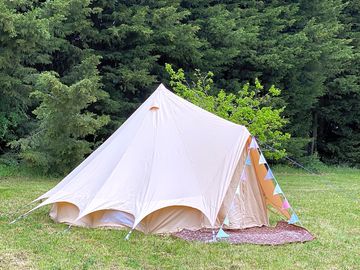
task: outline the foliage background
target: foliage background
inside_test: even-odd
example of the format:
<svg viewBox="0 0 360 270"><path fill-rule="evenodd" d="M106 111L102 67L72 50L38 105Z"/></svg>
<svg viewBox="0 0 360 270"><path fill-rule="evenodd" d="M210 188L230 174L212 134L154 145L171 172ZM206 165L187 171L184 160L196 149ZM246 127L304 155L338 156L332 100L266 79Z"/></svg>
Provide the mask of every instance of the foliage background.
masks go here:
<svg viewBox="0 0 360 270"><path fill-rule="evenodd" d="M65 139L75 143L68 153L76 153L78 157L72 160L69 156L63 159L65 164L50 165L46 157L44 166L58 167L61 172L65 172L94 147L109 136L138 106L154 89L159 82L169 83L170 78L165 69L165 63L171 64L175 70L182 68L189 79L194 80L195 69L213 72L213 94L217 96L222 88L226 95L238 93L246 83L254 84L257 77L267 90L273 85L282 90L277 102L286 105L283 115L288 121L282 132L291 134L291 138L284 147L290 155L303 161L319 157L323 162L360 166L360 94L359 49L360 1L330 0L306 1L288 1L284 0L264 1L247 0L243 1L188 1L172 0L168 1L62 0L42 1L16 0L12 1L0 0L0 160L10 162L27 153L20 142L33 141L32 151L38 151L43 159L45 153L51 156L58 155L58 149L48 150L44 146L51 136L51 128L47 125L47 135L40 136L41 142L34 143L35 136L44 122L44 99L40 93L54 92L58 86L67 89L83 89L80 105L76 101L66 103L69 108L50 109L71 126L77 126ZM78 116L89 124L76 125L77 117L66 118L67 111ZM57 85L41 87L52 79ZM78 69L87 60L87 67Z"/></svg>

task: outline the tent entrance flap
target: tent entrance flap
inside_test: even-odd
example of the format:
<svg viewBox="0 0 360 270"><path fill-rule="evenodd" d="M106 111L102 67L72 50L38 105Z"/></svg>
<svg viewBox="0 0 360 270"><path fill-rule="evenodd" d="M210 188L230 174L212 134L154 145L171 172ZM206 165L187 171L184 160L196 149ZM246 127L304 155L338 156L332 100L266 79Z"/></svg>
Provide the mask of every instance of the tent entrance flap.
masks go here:
<svg viewBox="0 0 360 270"><path fill-rule="evenodd" d="M265 199L263 197L262 191L260 187L259 181L255 172L254 166L246 165L246 159L248 158L249 152L248 147L251 139L250 136L242 152L227 192L218 215L217 222L218 226L222 224L226 217L229 221L229 225L225 225L226 228L231 229L240 229L258 226L269 225L269 221ZM247 178L242 179L244 173Z"/></svg>
<svg viewBox="0 0 360 270"><path fill-rule="evenodd" d="M79 208L73 204L68 202L58 202L53 204L50 213L50 217L54 220L61 223L73 224L78 226L91 227L129 227L131 228L135 220L133 215L129 213L122 211L112 209L108 209L98 210L88 214L78 220L79 212Z"/></svg>

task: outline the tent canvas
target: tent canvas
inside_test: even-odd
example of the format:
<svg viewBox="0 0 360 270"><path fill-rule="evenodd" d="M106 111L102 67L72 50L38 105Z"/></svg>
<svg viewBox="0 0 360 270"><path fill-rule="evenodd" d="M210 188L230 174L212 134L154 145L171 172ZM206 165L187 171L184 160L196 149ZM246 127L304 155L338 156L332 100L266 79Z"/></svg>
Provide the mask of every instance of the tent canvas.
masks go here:
<svg viewBox="0 0 360 270"><path fill-rule="evenodd" d="M223 226L230 229L238 229L258 226L269 225L267 206L271 206L290 219L289 208L283 208L284 199L281 194L274 194L275 183L265 179L268 169L257 146L252 148L252 139L246 127L225 120L196 106L173 93L161 84L147 100L106 141L60 182L53 188L34 201L43 201L31 211L43 206L52 204L50 215L53 220L77 226L98 227L104 226L117 227L127 227L149 233L168 233L188 229L195 230L203 228L211 228ZM226 224L222 224L226 218Z"/></svg>

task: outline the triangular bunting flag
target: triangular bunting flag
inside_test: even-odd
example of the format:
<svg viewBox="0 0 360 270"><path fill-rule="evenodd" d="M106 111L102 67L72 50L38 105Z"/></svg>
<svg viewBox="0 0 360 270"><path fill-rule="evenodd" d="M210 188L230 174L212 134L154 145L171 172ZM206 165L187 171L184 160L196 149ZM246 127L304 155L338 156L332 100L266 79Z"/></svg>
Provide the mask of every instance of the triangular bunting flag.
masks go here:
<svg viewBox="0 0 360 270"><path fill-rule="evenodd" d="M274 176L270 168L269 168L267 173L265 177L265 180L269 180L274 179Z"/></svg>
<svg viewBox="0 0 360 270"><path fill-rule="evenodd" d="M245 181L246 181L247 177L246 171L245 168L244 168L240 178L240 180Z"/></svg>
<svg viewBox="0 0 360 270"><path fill-rule="evenodd" d="M248 155L245 163L247 165L251 165L251 162L250 155Z"/></svg>
<svg viewBox="0 0 360 270"><path fill-rule="evenodd" d="M282 204L282 209L289 209L290 207L290 206L289 202L285 199Z"/></svg>
<svg viewBox="0 0 360 270"><path fill-rule="evenodd" d="M220 228L216 236L218 238L226 238L230 236L226 233L224 231L222 228Z"/></svg>
<svg viewBox="0 0 360 270"><path fill-rule="evenodd" d="M236 208L236 203L235 205L234 200L231 204L230 209L230 211Z"/></svg>
<svg viewBox="0 0 360 270"><path fill-rule="evenodd" d="M256 141L255 137L252 137L252 138L249 148L251 149L255 149L259 148L259 147Z"/></svg>
<svg viewBox="0 0 360 270"><path fill-rule="evenodd" d="M298 217L294 212L291 216L290 220L288 222L289 224L293 224L299 221L299 218Z"/></svg>
<svg viewBox="0 0 360 270"><path fill-rule="evenodd" d="M274 190L273 195L282 194L283 193L279 185L280 184L276 184L276 186Z"/></svg>
<svg viewBox="0 0 360 270"><path fill-rule="evenodd" d="M223 224L229 226L229 220L227 216L226 216L223 222Z"/></svg>
<svg viewBox="0 0 360 270"><path fill-rule="evenodd" d="M259 160L259 164L266 164L267 163L265 158L261 152L261 154Z"/></svg>
<svg viewBox="0 0 360 270"><path fill-rule="evenodd" d="M239 195L240 193L240 188L241 187L237 186L236 193L237 194Z"/></svg>

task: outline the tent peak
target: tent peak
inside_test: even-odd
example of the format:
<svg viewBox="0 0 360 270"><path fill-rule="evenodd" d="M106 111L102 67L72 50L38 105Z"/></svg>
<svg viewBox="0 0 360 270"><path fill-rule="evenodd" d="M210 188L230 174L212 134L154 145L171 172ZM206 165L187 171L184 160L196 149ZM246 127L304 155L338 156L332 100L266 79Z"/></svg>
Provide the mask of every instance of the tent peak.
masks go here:
<svg viewBox="0 0 360 270"><path fill-rule="evenodd" d="M157 91L161 91L165 90L169 91L165 86L163 83L160 83L156 90Z"/></svg>

